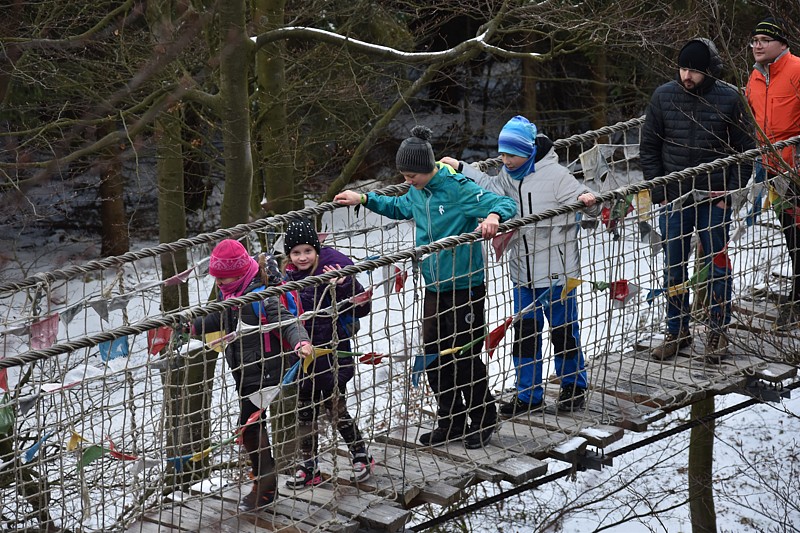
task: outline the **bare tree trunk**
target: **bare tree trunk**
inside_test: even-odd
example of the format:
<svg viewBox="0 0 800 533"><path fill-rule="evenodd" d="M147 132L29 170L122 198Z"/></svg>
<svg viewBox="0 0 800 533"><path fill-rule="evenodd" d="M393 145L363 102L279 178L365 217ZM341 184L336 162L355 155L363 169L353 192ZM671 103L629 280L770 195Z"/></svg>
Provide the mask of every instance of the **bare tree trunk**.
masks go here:
<svg viewBox="0 0 800 533"><path fill-rule="evenodd" d="M221 225L225 228L248 222L252 188L253 170L251 149L248 80L251 56L251 44L245 32L245 17L246 5L244 0L227 0L217 4L218 8L220 44L220 104L225 163L225 190L221 210Z"/></svg>
<svg viewBox="0 0 800 533"><path fill-rule="evenodd" d="M267 203L263 208L272 213L285 213L292 210L302 208L302 194L298 194L294 177L293 160L289 147L286 123L285 64L283 55L285 47L283 41L276 41L263 47L257 54L255 60L256 77L258 86L258 107L260 115L256 119L256 129L254 134L258 140L258 166L255 179L258 192L264 191ZM254 0L253 5L254 21L266 21L257 29L260 33L283 27L285 0ZM253 212L259 211L258 194L254 194L251 208Z"/></svg>
<svg viewBox="0 0 800 533"><path fill-rule="evenodd" d="M209 412L212 391L206 385L214 375L217 356L215 351L194 353L187 357L176 356L170 360L170 366L161 373L165 394L164 402L166 414L166 438L170 456L184 456L206 447L210 436ZM186 237L186 216L184 190L184 158L182 140L183 121L182 104L175 101L155 119L155 136L157 157L159 231L160 242L167 243ZM156 44L170 42L175 26L172 19L176 12L170 0L148 3L148 21ZM162 311L167 312L189 305L188 288L184 283L162 289ZM162 278L166 279L186 270L188 266L186 250L161 255ZM181 465L180 471L174 471L176 486L190 481L195 473L203 475L206 464L202 461Z"/></svg>
<svg viewBox="0 0 800 533"><path fill-rule="evenodd" d="M99 169L100 178L99 191L101 206L101 226L102 256L109 256L122 255L130 250L130 242L127 219L124 201L124 179L121 172L121 163L116 151L116 144L104 153L104 160ZM112 125L98 129L98 138L102 138L109 133Z"/></svg>
<svg viewBox="0 0 800 533"><path fill-rule="evenodd" d="M161 114L156 120L156 126L158 193L159 237L160 243L170 243L186 237L186 218L184 200L184 188L181 115L180 104L176 104ZM171 311L188 305L188 287L182 283L162 288L162 311ZM186 251L183 249L177 252L161 255L162 278L166 279L188 269Z"/></svg>
<svg viewBox="0 0 800 533"><path fill-rule="evenodd" d="M713 496L713 449L715 424L714 419L692 428L690 438L688 471L689 481L689 500L692 529L693 533L713 533L717 531L715 510ZM714 413L714 398L711 397L692 404L691 412L692 419L695 420Z"/></svg>
<svg viewBox="0 0 800 533"><path fill-rule="evenodd" d="M589 57L593 60L591 67L593 80L592 89L594 110L592 114L592 119L591 128L596 130L608 125L607 112L607 96L608 92L607 75L607 55L605 47L599 46L594 48ZM598 143L607 142L608 137L606 136L597 140Z"/></svg>
<svg viewBox="0 0 800 533"><path fill-rule="evenodd" d="M537 115L537 83L540 76L541 66L539 61L531 58L524 58L521 60L522 66L522 78L523 82L522 93L522 101L520 105L523 116L535 122ZM526 46L526 51L530 52L534 51L533 46Z"/></svg>

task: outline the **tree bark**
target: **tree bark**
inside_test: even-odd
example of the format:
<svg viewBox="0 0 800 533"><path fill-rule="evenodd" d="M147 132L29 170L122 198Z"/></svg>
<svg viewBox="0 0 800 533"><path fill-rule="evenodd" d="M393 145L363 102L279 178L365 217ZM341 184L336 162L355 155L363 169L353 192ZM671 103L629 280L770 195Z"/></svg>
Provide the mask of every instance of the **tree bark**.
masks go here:
<svg viewBox="0 0 800 533"><path fill-rule="evenodd" d="M161 243L170 243L186 237L186 220L184 200L184 177L183 168L181 106L177 103L159 116L156 121L155 137L157 148L159 239ZM187 284L180 284L162 287L162 310L166 312L178 309L189 304ZM188 269L186 250L182 249L176 252L161 255L162 279L167 279Z"/></svg>
<svg viewBox="0 0 800 533"><path fill-rule="evenodd" d="M264 209L273 214L285 213L303 207L302 194L298 194L294 177L293 160L289 145L286 123L287 117L287 105L285 91L285 64L283 55L285 46L283 41L276 41L263 46L256 55L255 65L258 90L257 102L260 115L256 119L255 135L258 143L258 168L255 174L256 192L263 192L267 202ZM254 20L260 24L257 30L261 33L282 27L284 22L285 0L254 0L253 5ZM256 212L259 207L259 194L253 194L252 211Z"/></svg>
<svg viewBox="0 0 800 533"><path fill-rule="evenodd" d="M530 58L525 58L521 60L522 66L522 101L520 106L523 116L535 122L537 116L537 83L540 76L540 61ZM534 52L533 46L529 45L525 48L527 52Z"/></svg>
<svg viewBox="0 0 800 533"><path fill-rule="evenodd" d="M205 448L209 441L210 429L209 416L212 391L206 385L214 376L217 352L190 353L188 358L173 355L168 368L162 371L166 420L166 444L170 457L181 457ZM186 237L186 218L184 188L184 157L182 145L183 115L181 102L174 102L155 119L155 136L157 159L159 238L163 244ZM175 8L170 0L148 3L148 21L157 50L173 38ZM181 284L162 288L162 312L169 312L189 305L188 286ZM161 256L162 280L188 269L186 249ZM180 471L174 470L174 486L191 481L196 470L202 476L206 461L182 464Z"/></svg>
<svg viewBox="0 0 800 533"><path fill-rule="evenodd" d="M117 153L116 144L109 149L104 151L104 159L99 168L100 179L99 188L100 201L102 256L109 256L122 255L130 250L130 239L124 199L124 178L121 171L122 166ZM112 125L98 129L98 138L102 138L109 133Z"/></svg>
<svg viewBox="0 0 800 533"><path fill-rule="evenodd" d="M596 130L608 125L607 116L608 84L607 73L607 53L605 47L599 46L594 48L590 56L592 60L591 71L592 69L592 78L593 108L591 128ZM603 138L598 138L597 143L603 143L608 142L608 136L601 137Z"/></svg>
<svg viewBox="0 0 800 533"><path fill-rule="evenodd" d="M713 533L717 532L716 523L716 516L713 497L713 448L715 423L713 419L691 429L690 440L688 469L689 483L689 500L692 529L693 533ZM711 397L692 404L691 412L692 419L695 420L714 413L714 398Z"/></svg>
<svg viewBox="0 0 800 533"><path fill-rule="evenodd" d="M218 3L220 46L220 104L223 141L223 151L225 159L225 188L221 210L221 226L227 228L239 224L248 222L252 188L253 168L251 149L248 80L251 57L251 43L248 39L245 30L245 17L246 5L244 0L229 0Z"/></svg>

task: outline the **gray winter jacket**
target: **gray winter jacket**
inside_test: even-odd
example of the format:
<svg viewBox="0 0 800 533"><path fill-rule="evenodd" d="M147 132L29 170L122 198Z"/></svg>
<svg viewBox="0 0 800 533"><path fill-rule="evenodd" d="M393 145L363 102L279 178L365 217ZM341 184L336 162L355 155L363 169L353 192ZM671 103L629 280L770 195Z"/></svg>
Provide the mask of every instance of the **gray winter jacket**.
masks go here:
<svg viewBox="0 0 800 533"><path fill-rule="evenodd" d="M580 255L575 214L566 214L521 227L517 230L508 245L510 276L514 284L541 289L553 285L564 285L566 276L580 277ZM514 198L518 205L518 218L524 217L575 202L581 194L592 191L579 182L566 168L559 164L556 152L551 148L535 165L535 171L519 181L513 180L503 168L498 176L490 176L467 164L463 164L462 173L487 190ZM584 210L595 217L601 211L600 203Z"/></svg>

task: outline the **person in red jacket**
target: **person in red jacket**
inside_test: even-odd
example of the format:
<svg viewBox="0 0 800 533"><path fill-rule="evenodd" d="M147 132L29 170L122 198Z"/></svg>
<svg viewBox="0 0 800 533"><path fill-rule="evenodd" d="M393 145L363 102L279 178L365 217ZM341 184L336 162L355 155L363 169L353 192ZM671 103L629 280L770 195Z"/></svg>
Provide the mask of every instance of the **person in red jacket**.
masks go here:
<svg viewBox="0 0 800 533"><path fill-rule="evenodd" d="M767 17L755 26L750 43L756 60L746 88L747 99L753 113L760 142L766 145L800 135L800 58L790 52L789 43L783 28L783 20ZM795 146L789 146L779 152L773 151L764 155L763 162L771 186L781 199L777 213L781 223L792 265L791 288L788 302L782 306L775 326L779 329L792 329L800 320L800 233L797 222L800 211L800 186L797 172L800 161L800 150Z"/></svg>

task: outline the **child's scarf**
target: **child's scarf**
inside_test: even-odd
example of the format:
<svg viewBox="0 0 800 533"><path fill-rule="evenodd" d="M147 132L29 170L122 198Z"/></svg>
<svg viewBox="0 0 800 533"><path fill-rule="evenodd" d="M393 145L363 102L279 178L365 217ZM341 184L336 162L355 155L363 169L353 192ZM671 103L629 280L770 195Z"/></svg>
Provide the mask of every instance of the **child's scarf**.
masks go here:
<svg viewBox="0 0 800 533"><path fill-rule="evenodd" d="M247 273L237 280L224 284L218 284L218 288L224 300L231 298L238 297L244 294L246 289L254 278L258 273L260 268L258 262L254 259L250 257L250 265Z"/></svg>

